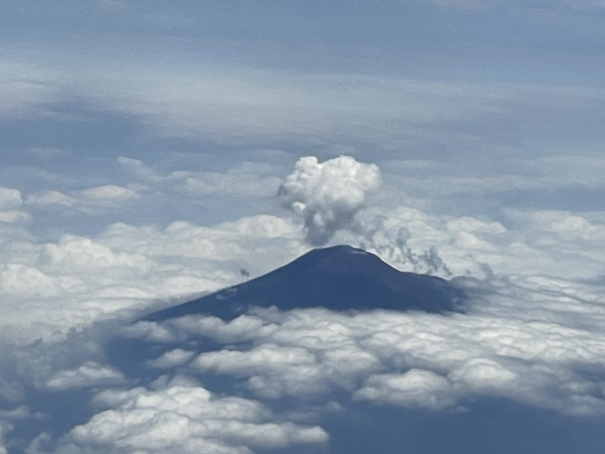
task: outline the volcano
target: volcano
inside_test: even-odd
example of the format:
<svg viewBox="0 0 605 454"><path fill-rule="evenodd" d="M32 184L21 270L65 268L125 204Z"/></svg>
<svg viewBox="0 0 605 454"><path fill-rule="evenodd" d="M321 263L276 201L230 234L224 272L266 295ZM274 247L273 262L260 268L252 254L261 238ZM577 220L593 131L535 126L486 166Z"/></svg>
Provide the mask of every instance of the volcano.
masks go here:
<svg viewBox="0 0 605 454"><path fill-rule="evenodd" d="M373 254L350 246L343 245L313 250L284 266L255 279L149 315L145 319L152 322L192 314L204 314L213 315L226 319L232 319L254 307L275 307L282 310L322 307L336 311L364 311L378 309L403 311L414 310L436 313L460 311L464 293L446 280L433 276L398 271Z"/></svg>

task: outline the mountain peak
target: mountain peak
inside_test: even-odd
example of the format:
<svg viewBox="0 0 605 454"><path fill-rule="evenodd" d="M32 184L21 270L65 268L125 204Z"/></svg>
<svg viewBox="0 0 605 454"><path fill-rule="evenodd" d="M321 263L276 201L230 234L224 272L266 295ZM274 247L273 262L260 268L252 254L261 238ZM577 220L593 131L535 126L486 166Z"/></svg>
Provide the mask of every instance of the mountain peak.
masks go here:
<svg viewBox="0 0 605 454"><path fill-rule="evenodd" d="M385 309L392 310L416 310L439 313L457 310L459 301L464 297L463 292L448 282L438 277L401 272L387 264L377 256L366 251L346 245L339 245L310 251L292 262L263 276L180 305L151 314L145 319L158 320L191 314L204 313L228 319L234 318L254 306L263 307L274 306L283 310L300 308L323 307L336 311Z"/></svg>

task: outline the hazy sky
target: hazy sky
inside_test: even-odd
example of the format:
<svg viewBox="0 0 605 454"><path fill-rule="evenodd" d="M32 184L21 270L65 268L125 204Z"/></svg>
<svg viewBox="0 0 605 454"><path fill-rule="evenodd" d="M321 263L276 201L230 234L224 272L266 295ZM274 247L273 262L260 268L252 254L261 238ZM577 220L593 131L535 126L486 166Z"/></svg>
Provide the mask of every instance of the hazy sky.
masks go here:
<svg viewBox="0 0 605 454"><path fill-rule="evenodd" d="M232 1L0 1L0 452L167 452L242 452L310 445L338 452L334 409L368 401L371 408L421 409L437 419L460 412L469 399L504 399L588 432L605 416L605 271L605 4L602 0ZM116 332L103 324L122 323L150 310L241 281L243 268L254 278L318 245L339 243L363 247L400 269L460 279L474 292L472 310L455 318L414 314L341 316L330 312L252 313L233 326L198 320L217 343L217 351L198 354L178 344L194 334L182 326L124 327L134 338L169 339L149 368L164 374L154 382L135 378L105 357L100 346ZM209 372L250 380L239 395L214 395L199 384ZM47 402L74 395L90 410L85 419L50 424L58 410ZM297 415L277 412L264 388L300 403ZM154 414L172 424L174 440L149 438ZM323 336L333 330L334 351L324 355L299 332ZM557 449L600 453L589 435L585 441L562 441ZM195 409L202 405L211 413L224 409L226 423L217 428ZM125 417L124 434L112 436L106 425L114 418ZM173 401L180 392L194 406L180 415ZM309 399L326 399L336 389L330 409L311 405ZM185 416L207 421L205 430L184 423ZM258 358L272 358L273 369L257 369ZM147 397L145 424L134 412ZM233 338L248 344L232 353ZM235 444L232 434L250 432Z"/></svg>

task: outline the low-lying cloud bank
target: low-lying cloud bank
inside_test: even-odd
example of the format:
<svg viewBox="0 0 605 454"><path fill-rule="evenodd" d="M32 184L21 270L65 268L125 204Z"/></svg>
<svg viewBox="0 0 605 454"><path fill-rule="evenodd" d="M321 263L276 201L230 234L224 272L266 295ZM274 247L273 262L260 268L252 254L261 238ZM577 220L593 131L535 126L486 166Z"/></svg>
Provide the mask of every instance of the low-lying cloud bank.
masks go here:
<svg viewBox="0 0 605 454"><path fill-rule="evenodd" d="M335 390L346 391L355 399L394 405L432 409L457 408L470 398L486 396L506 398L572 415L605 415L605 337L599 326L605 319L605 309L596 295L584 303L584 312L574 317L571 304L565 317L558 311L571 297L564 292L540 298L530 289L517 286L509 288L506 294L490 296L494 289L483 282L473 281L475 288L467 287L474 299L469 313L446 316L415 312L399 313L384 311L346 315L322 309L281 312L265 309L227 323L215 317L191 316L159 323L141 322L127 329L129 334L162 344L186 345L188 339L209 337L220 345L214 349L200 354L171 347L153 362L154 366L166 369L178 366L195 373L212 373L243 380L244 386L256 396L267 399L276 399L287 396L305 399L329 394ZM533 308L525 310L529 299ZM599 289L586 286L587 292Z"/></svg>
<svg viewBox="0 0 605 454"><path fill-rule="evenodd" d="M474 401L501 399L581 420L600 421L605 415L605 312L602 258L605 254L605 220L599 212L578 213L552 210L506 210L497 218L437 215L418 208L378 204L375 194L381 179L378 167L346 157L321 162L314 158L300 159L293 172L281 179L267 176L289 213L250 216L205 227L190 221L175 221L163 226L112 222L94 235L64 233L55 240L39 240L29 231L42 203L86 207L78 212L108 211L117 205L143 203L145 190L157 190L173 181L183 185L182 175L162 176L144 168L140 162L121 160L141 172L148 189L105 184L70 194L67 199L47 193L47 199L38 199L11 187L0 190L0 292L3 314L0 324L0 451L59 452L255 452L272 449L327 449L333 439L321 416L354 405L450 414L472 410ZM326 309L288 311L258 310L227 323L215 317L193 316L157 323L131 322L133 317L187 297L241 282L243 269L254 278L308 251L309 244L346 243L374 252L399 269L452 277L472 295L466 313L448 316L380 311L341 315ZM143 341L145 355L133 370L114 362L104 349L107 341L124 340L124 356L130 341ZM71 402L79 410L61 423L51 402ZM186 188L203 192L203 175Z"/></svg>
<svg viewBox="0 0 605 454"><path fill-rule="evenodd" d="M251 453L254 448L266 449L287 447L291 445L324 443L328 441L328 434L320 427L299 425L289 422L276 421L270 410L258 402L238 397L219 397L204 389L202 385L191 378L177 376L170 379L163 375L147 388L137 387L126 390L106 390L96 395L93 400L95 407L101 410L85 424L75 427L66 435L57 449L58 453L85 452L165 452L173 450L185 453Z"/></svg>
<svg viewBox="0 0 605 454"><path fill-rule="evenodd" d="M380 183L380 171L376 165L361 163L350 157L343 156L320 163L315 157L303 157L296 163L294 172L290 174L280 186L278 194L284 205L303 220L305 236L311 245L318 246L326 244L339 229L350 228L353 224L355 215L364 205L366 193L378 187Z"/></svg>
<svg viewBox="0 0 605 454"><path fill-rule="evenodd" d="M77 424L72 424L64 434L47 430L29 445L33 452L163 452L174 449L184 452L260 452L306 446L305 452L324 452L331 443L330 431L322 425L336 417L346 422L348 407L416 410L421 420L428 414L473 414L477 402L499 399L591 424L605 419L605 336L602 331L605 309L599 298L603 283L586 283L569 291L538 292L529 284L462 278L461 283L471 295L467 313L446 315L412 312L379 311L343 314L325 308L292 310L258 309L227 322L212 316L194 315L162 321L96 325L92 333L99 337L86 348L78 335L49 350L20 349L21 365L42 355L63 360L50 362L29 379L40 391L65 396L85 390L92 406L84 408ZM13 412L27 403L22 419L51 418L57 407L44 416L26 394L13 396ZM127 356L123 359L94 350L94 346L110 340ZM22 426L2 414L6 434L20 434ZM577 291L583 291L583 300L573 302ZM533 416L527 416L530 431Z"/></svg>

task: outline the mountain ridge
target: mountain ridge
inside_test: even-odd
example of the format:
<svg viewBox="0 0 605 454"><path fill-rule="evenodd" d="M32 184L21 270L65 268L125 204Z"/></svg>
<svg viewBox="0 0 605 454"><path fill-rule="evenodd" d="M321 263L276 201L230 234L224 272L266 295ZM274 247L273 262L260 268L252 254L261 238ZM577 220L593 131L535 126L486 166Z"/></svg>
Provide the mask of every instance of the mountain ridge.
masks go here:
<svg viewBox="0 0 605 454"><path fill-rule="evenodd" d="M460 303L464 297L463 291L445 280L438 277L399 271L387 264L377 256L366 251L346 245L339 245L320 249L314 249L287 264L259 277L182 304L149 314L144 320L153 321L200 313L231 319L245 312L252 307L276 307L283 310L302 308L323 307L338 311L386 309L391 310L419 310L432 313L461 311Z"/></svg>

